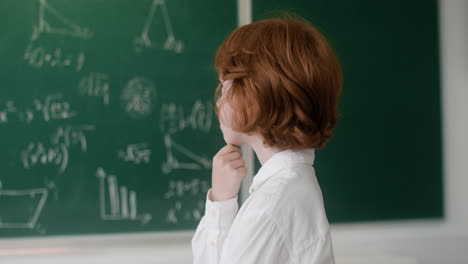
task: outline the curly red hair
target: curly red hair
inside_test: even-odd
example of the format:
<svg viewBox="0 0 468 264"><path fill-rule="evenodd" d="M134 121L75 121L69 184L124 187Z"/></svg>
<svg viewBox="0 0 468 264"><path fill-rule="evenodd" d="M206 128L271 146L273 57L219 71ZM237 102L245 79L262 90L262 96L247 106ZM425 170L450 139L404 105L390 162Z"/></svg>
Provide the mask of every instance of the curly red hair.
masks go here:
<svg viewBox="0 0 468 264"><path fill-rule="evenodd" d="M340 64L334 51L322 34L307 21L293 18L272 18L255 22L241 27L232 32L219 47L215 59L215 67L222 80L231 80L232 85L224 96L234 111L232 118L232 128L236 131L248 134L261 134L266 145L283 149L322 148L331 137L333 131L337 124L337 110L339 97L342 89L342 76ZM222 85L218 85L215 92L216 103L221 96ZM219 107L215 102L215 111L219 118Z"/></svg>

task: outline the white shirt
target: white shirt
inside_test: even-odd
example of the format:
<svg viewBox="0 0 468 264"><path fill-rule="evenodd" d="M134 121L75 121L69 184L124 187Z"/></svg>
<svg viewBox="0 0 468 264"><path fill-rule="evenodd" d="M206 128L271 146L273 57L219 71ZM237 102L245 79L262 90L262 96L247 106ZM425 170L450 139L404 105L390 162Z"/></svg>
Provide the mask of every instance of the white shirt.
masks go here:
<svg viewBox="0 0 468 264"><path fill-rule="evenodd" d="M322 194L312 166L314 159L314 148L299 151L287 150L276 153L265 162L256 175L249 190L250 195L238 212L238 206L237 197L228 201L215 202L209 201L211 188L207 194L205 214L201 220L192 239L193 264L306 264L334 264L334 258L330 230L323 203Z"/></svg>

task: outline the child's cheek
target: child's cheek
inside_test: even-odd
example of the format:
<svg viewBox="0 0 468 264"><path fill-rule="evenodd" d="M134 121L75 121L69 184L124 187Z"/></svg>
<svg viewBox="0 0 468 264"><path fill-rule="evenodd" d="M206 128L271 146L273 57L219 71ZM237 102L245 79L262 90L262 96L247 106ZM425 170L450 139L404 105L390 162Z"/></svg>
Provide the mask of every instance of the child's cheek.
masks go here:
<svg viewBox="0 0 468 264"><path fill-rule="evenodd" d="M231 128L232 126L230 125L231 115L230 107L228 104L224 103L223 103L220 109L220 115L219 120L220 118L220 124L224 126L226 128Z"/></svg>
<svg viewBox="0 0 468 264"><path fill-rule="evenodd" d="M227 143L225 144L241 145L240 140L241 138L240 133L234 131L230 128L225 126L221 123L220 127L221 127L222 132L224 140Z"/></svg>

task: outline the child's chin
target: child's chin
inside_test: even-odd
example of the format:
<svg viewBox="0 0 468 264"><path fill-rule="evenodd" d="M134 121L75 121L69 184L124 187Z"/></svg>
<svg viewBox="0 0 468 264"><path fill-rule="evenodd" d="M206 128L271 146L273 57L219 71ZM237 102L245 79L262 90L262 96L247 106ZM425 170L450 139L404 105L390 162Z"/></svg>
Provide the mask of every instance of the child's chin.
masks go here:
<svg viewBox="0 0 468 264"><path fill-rule="evenodd" d="M244 143L240 142L240 140L232 138L228 138L224 137L224 141L225 141L227 145L234 145L239 146L243 144Z"/></svg>

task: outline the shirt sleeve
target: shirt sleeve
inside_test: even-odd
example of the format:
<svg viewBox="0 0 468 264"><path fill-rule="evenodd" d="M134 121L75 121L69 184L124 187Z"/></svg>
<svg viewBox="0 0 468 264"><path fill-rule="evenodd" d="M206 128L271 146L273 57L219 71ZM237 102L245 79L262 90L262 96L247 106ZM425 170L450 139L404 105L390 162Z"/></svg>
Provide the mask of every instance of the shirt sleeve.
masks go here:
<svg viewBox="0 0 468 264"><path fill-rule="evenodd" d="M248 264L278 264L291 263L291 258L286 240L283 231L269 214L258 212L254 212L235 221L224 244L220 258L220 263L225 264L233 264L237 263Z"/></svg>
<svg viewBox="0 0 468 264"><path fill-rule="evenodd" d="M305 246L302 250L300 250L295 258L300 263L326 264L333 264L335 263L331 236L329 230L325 235L321 236Z"/></svg>
<svg viewBox="0 0 468 264"><path fill-rule="evenodd" d="M210 200L211 188L207 193L205 208L205 213L201 220L191 241L192 247L193 264L211 264L220 263L218 262L224 243L224 241L230 229L238 210L238 197L229 200L218 202L214 202Z"/></svg>

